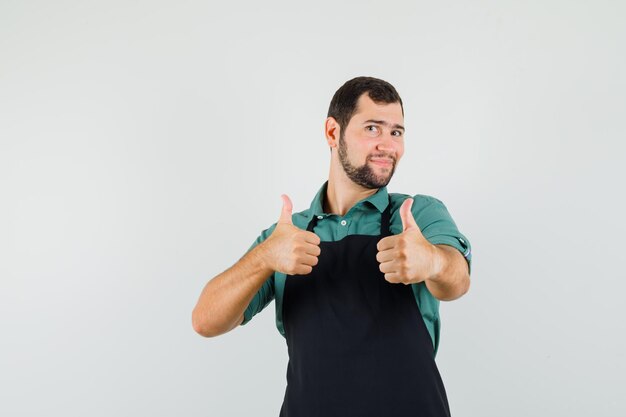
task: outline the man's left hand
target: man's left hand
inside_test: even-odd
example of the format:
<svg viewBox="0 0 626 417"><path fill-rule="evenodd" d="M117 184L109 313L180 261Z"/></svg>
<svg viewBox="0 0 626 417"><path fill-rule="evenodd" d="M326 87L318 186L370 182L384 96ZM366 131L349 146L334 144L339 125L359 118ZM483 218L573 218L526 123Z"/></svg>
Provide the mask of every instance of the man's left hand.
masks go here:
<svg viewBox="0 0 626 417"><path fill-rule="evenodd" d="M402 283L406 285L421 282L434 277L438 271L440 259L437 255L437 248L428 241L422 234L411 212L413 198L408 198L403 203L400 209L400 215L402 220L403 232L399 234L386 237L380 240L377 245L378 253L376 258L380 264L379 268L388 282L393 283Z"/></svg>

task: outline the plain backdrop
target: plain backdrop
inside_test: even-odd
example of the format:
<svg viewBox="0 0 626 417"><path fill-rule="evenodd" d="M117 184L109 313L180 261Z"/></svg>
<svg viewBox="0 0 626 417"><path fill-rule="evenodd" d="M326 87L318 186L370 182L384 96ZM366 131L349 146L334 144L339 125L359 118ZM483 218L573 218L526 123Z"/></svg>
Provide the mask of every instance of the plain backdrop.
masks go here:
<svg viewBox="0 0 626 417"><path fill-rule="evenodd" d="M390 192L431 195L442 200L473 247L472 286L462 299L441 303L442 333L437 361L454 416L624 416L625 374L625 226L626 6L621 1L364 1L334 2L242 1L0 1L0 414L4 416L278 416L286 383L287 348L275 325L274 301L247 325L215 338L203 338L193 331L190 314L205 283L238 260L261 232L279 219L282 192L291 196L295 212L306 209L328 175L329 153L322 130L331 96L345 81L360 75L379 77L395 85L405 103L406 153L388 187Z"/></svg>

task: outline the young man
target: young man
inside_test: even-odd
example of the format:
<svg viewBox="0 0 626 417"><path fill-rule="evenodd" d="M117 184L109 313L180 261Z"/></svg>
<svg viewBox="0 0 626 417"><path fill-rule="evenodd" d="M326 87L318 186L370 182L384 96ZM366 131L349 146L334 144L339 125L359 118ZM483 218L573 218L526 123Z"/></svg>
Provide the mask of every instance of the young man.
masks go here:
<svg viewBox="0 0 626 417"><path fill-rule="evenodd" d="M388 193L386 187L404 153L404 113L401 99L393 86L382 80L369 77L357 77L345 83L335 94L331 102L325 126L325 136L331 151L330 175L314 198L309 209L293 214L290 198L282 194L283 206L279 220L261 233L249 250L236 264L211 280L204 289L193 312L193 327L199 333L207 337L219 335L246 323L276 298L276 326L287 342L289 358L286 390L280 416L377 416L450 416L444 385L434 360L439 342L439 300L454 300L466 293L470 284L471 247L467 238L460 233L443 203L432 196Z"/></svg>

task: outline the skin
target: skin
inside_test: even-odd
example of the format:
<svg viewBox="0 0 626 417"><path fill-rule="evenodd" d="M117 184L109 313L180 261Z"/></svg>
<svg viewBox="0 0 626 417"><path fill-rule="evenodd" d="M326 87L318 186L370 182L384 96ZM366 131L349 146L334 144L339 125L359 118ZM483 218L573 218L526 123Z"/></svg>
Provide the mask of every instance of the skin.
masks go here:
<svg viewBox="0 0 626 417"><path fill-rule="evenodd" d="M387 185L404 153L404 120L400 103L383 104L375 103L365 94L358 99L356 111L343 131L335 119L329 116L325 122L325 137L331 149L330 170L324 211L343 216L359 201L373 194L381 187ZM245 309L266 280L275 270L290 275L307 275L318 262L320 238L313 233L294 226L292 222L292 203L287 195L281 195L283 205L275 229L265 241L256 246L232 266L209 281L205 286L192 313L192 323L196 332L206 337L212 337L228 332L242 323ZM410 211L413 200L408 198L399 209L404 230L400 234L383 238L378 243L377 259L387 281L406 285L423 281L433 296L443 301L457 299L469 290L468 264L457 249L447 245L432 245L423 236ZM388 159L389 164L375 163L381 159Z"/></svg>

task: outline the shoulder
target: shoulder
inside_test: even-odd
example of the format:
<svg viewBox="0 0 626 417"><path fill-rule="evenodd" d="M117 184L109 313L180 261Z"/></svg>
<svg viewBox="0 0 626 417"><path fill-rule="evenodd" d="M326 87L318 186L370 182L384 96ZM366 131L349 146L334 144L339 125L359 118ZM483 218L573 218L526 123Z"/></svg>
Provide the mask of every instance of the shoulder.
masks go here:
<svg viewBox="0 0 626 417"><path fill-rule="evenodd" d="M424 194L414 194L414 195L399 193L389 193L390 199L392 205L391 210L392 216L394 212L398 211L406 199L411 198L413 199L413 203L411 209L411 211L415 214L430 206L444 206L443 202L436 197Z"/></svg>
<svg viewBox="0 0 626 417"><path fill-rule="evenodd" d="M422 229L436 222L448 221L452 220L446 207L442 201L434 196L423 194L414 194L414 195L399 193L390 193L391 209L391 216L390 220L392 233L396 234L402 232L402 221L400 215L400 208L406 199L413 198L413 203L411 207L411 211L419 227Z"/></svg>

